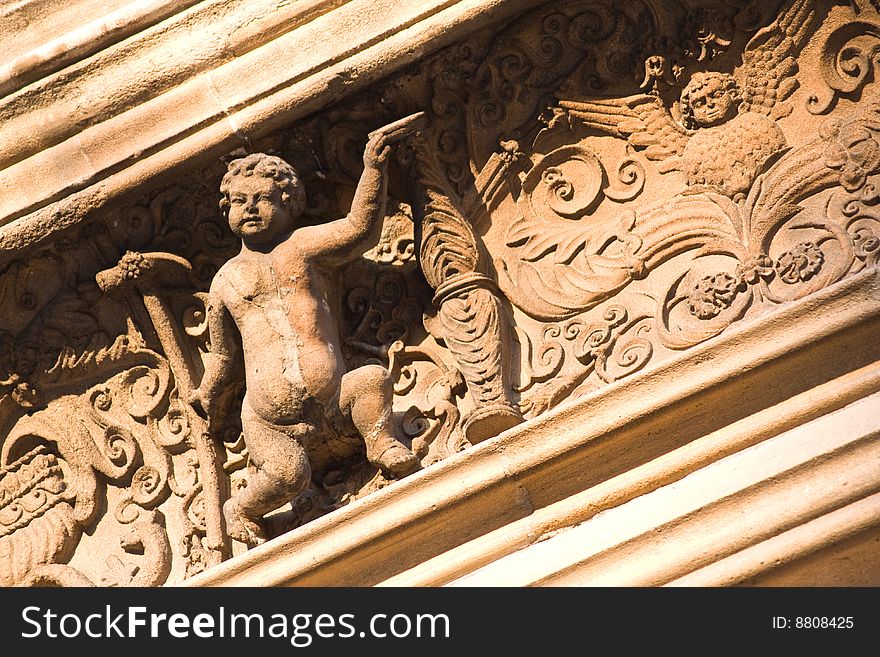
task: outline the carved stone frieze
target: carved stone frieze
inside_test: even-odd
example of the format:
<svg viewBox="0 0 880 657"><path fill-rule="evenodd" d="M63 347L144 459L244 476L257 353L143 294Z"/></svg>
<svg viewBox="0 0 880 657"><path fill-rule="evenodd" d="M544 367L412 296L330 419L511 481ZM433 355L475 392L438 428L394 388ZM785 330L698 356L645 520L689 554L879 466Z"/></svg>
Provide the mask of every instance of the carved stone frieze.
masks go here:
<svg viewBox="0 0 880 657"><path fill-rule="evenodd" d="M880 244L880 104L874 79L880 43L880 13L869 0L724 0L550 0L507 23L473 33L374 86L233 152L181 172L159 189L139 190L5 264L0 276L0 584L137 585L175 583L580 396L649 368L780 305L801 299L878 263Z"/></svg>

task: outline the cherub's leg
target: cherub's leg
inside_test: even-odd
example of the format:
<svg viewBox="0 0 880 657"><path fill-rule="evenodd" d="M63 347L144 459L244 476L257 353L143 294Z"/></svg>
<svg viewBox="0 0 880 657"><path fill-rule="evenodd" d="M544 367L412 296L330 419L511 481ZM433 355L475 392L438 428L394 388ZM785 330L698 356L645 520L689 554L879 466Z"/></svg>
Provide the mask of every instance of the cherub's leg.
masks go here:
<svg viewBox="0 0 880 657"><path fill-rule="evenodd" d="M245 444L249 454L249 473L247 487L239 494L229 499L223 506L228 535L252 546L265 542L266 538L262 516L290 501L304 491L312 474L305 450L295 439L258 418L245 398L242 407L242 426Z"/></svg>
<svg viewBox="0 0 880 657"><path fill-rule="evenodd" d="M409 474L420 467L418 459L394 434L391 421L392 382L388 370L378 365L367 365L348 372L343 376L340 388L340 408L344 414L350 415L352 422L365 440L367 459L392 476L399 477Z"/></svg>

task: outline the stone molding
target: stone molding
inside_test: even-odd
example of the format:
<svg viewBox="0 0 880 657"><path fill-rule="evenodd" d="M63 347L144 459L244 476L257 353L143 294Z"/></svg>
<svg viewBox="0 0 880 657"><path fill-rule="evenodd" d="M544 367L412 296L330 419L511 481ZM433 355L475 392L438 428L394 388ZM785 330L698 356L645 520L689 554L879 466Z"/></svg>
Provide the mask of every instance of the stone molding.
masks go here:
<svg viewBox="0 0 880 657"><path fill-rule="evenodd" d="M876 393L712 463L667 485L619 505L576 526L563 527L540 537L538 542L503 557L450 583L457 586L656 586L702 580L706 585L719 560L731 558L747 549L764 553L762 544L814 521L831 527L813 527L807 548L802 542L792 544L795 554L829 548L844 538L878 529L876 469L880 463L880 443L877 439L880 396ZM759 580L776 565L771 561L740 573L741 580ZM839 520L828 517L845 508L846 519ZM735 423L721 432L738 427Z"/></svg>
<svg viewBox="0 0 880 657"><path fill-rule="evenodd" d="M540 3L536 0L348 0L317 0L306 3L224 1L201 3L74 65L82 80L66 69L0 100L0 121L19 138L5 142L6 152L0 153L0 258L78 222L110 200L193 160L210 158L242 146L349 93L354 92L462 36L465 32ZM298 63L290 65L288 53L302 53ZM55 117L47 130L46 116ZM246 31L231 29L246 24ZM156 70L157 59L165 68Z"/></svg>
<svg viewBox="0 0 880 657"><path fill-rule="evenodd" d="M112 3L102 3L98 6L72 2L66 3L66 11L75 13L77 24L73 30L67 31L58 24L58 8L50 8L43 17L44 24L40 25L38 3L24 3L14 7L3 17L4 23L31 27L28 41L16 37L27 34L29 30L14 27L8 28L13 37L9 40L24 45L38 43L37 47L16 54L15 43L8 43L7 55L14 54L13 58L0 65L0 97L12 94L31 83L114 45L120 41L188 8L199 0L140 0L115 8ZM97 8L92 21L82 24Z"/></svg>

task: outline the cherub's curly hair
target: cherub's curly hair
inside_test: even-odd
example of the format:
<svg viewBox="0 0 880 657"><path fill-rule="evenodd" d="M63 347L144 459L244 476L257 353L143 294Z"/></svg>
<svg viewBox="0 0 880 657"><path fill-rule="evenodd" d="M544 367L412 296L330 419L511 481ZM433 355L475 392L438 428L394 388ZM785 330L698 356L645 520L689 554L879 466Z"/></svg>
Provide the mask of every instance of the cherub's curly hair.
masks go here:
<svg viewBox="0 0 880 657"><path fill-rule="evenodd" d="M710 71L706 72L698 72L693 75L681 94L680 105L682 120L685 128L693 130L700 126L694 119L691 99L693 94L706 86L712 81L717 80L721 82L723 90L731 95L737 107L742 103L743 99L740 89L733 75L719 72Z"/></svg>
<svg viewBox="0 0 880 657"><path fill-rule="evenodd" d="M229 191L232 180L239 176L249 176L256 175L272 179L281 191L281 197L283 204L291 203L291 211L294 216L301 214L305 209L307 200L303 184L297 173L292 166L278 157L261 153L256 153L230 162L228 169L221 182L220 189L222 196L219 205L225 217L230 206Z"/></svg>

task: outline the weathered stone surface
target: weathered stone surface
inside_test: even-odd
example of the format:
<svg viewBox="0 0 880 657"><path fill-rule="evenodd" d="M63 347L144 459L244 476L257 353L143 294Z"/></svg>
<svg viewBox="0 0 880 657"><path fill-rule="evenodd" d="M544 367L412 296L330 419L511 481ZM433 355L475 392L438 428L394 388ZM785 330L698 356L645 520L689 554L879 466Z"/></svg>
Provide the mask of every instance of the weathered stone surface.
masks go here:
<svg viewBox="0 0 880 657"><path fill-rule="evenodd" d="M104 14L76 3L53 17L36 1L4 16L19 21L0 83L0 266L0 582L115 585L208 584L674 584L801 583L833 581L821 560L854 560L840 581L862 583L877 525L877 393L880 112L874 81L880 17L873 2L645 0L203 2L108 5ZM744 527L733 522L755 498L761 507ZM776 570L760 566L768 555L783 555ZM58 30L69 15L80 16L76 29Z"/></svg>

